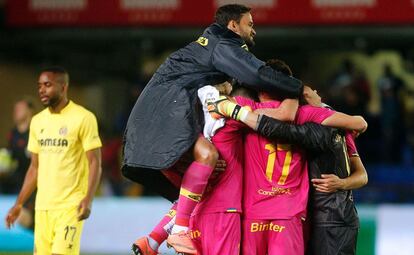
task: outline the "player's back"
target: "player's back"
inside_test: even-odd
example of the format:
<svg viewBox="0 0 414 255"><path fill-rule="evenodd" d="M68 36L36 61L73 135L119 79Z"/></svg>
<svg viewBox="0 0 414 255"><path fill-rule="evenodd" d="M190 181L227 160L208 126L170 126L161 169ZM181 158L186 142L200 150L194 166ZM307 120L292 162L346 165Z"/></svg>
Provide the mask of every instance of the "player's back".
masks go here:
<svg viewBox="0 0 414 255"><path fill-rule="evenodd" d="M305 216L308 196L309 183L308 179L307 164L303 150L297 146L270 141L254 132L250 132L246 137L245 146L244 198L244 203L243 207L246 218L259 219L283 219L290 218L299 214ZM316 122L321 122L331 114L323 114L315 107L304 106L299 109L295 123L302 124L309 121ZM251 102L246 101L253 109L262 108L274 108L279 106L281 102L273 101L252 104Z"/></svg>

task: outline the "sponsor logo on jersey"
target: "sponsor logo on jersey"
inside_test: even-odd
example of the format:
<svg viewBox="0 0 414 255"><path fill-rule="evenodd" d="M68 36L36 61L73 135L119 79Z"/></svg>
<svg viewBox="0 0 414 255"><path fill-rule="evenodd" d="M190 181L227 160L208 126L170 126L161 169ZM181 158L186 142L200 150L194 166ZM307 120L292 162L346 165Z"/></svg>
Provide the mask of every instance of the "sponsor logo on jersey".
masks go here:
<svg viewBox="0 0 414 255"><path fill-rule="evenodd" d="M195 239L201 237L201 231L197 230L191 230L189 231L190 237L191 239Z"/></svg>
<svg viewBox="0 0 414 255"><path fill-rule="evenodd" d="M286 227L284 226L271 223L273 222L268 223L260 222L253 222L255 223L251 223L250 230L250 232L261 232L265 231L282 232Z"/></svg>
<svg viewBox="0 0 414 255"><path fill-rule="evenodd" d="M272 187L272 191L260 189L258 191L257 190L258 194L266 196L271 196L286 195L291 195L290 189L288 188Z"/></svg>
<svg viewBox="0 0 414 255"><path fill-rule="evenodd" d="M58 147L68 147L68 141L67 139L55 138L48 138L44 139L39 139L38 142L40 146L45 147L53 147L51 146Z"/></svg>

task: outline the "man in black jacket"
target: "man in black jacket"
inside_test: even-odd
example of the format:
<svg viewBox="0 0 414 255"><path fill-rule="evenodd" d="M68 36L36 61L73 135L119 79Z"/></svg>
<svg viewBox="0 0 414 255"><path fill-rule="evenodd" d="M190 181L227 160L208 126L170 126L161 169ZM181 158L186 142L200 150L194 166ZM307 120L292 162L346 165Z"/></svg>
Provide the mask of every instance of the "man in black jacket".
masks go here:
<svg viewBox="0 0 414 255"><path fill-rule="evenodd" d="M276 91L285 97L296 98L301 94L303 87L299 80L285 75L270 68L248 51L248 47L254 45L254 37L256 33L253 27L253 20L248 7L236 4L222 6L218 9L215 16L215 23L208 27L198 39L170 55L164 63L160 66L139 97L129 117L124 137L124 157L122 169L124 176L147 187L156 191L171 201L177 200L178 196L177 188L159 171L172 167L194 144L194 156L195 160L186 171L183 177L183 185L191 185L195 187L182 186L177 207L177 225L181 227L172 229L173 235L177 231L185 231L188 224L188 219L195 204L189 200L196 202L200 200L210 173L217 160L218 154L214 147L203 137L199 137L202 125L197 107L197 90L206 85L220 83L230 78L234 78L253 88ZM187 206L182 206L181 200L185 202Z"/></svg>
<svg viewBox="0 0 414 255"><path fill-rule="evenodd" d="M300 80L287 76L270 68L248 51L248 46L253 46L255 33L249 8L242 5L233 4L220 7L216 13L215 22L205 30L201 37L170 55L164 63L158 69L141 94L132 110L127 125L124 137L124 157L122 169L124 175L128 178L145 184L161 175L149 172L170 168L198 139L202 124L196 106L198 89L209 84L217 84L232 77L253 88L276 91L286 97L297 98L302 92L303 87Z"/></svg>

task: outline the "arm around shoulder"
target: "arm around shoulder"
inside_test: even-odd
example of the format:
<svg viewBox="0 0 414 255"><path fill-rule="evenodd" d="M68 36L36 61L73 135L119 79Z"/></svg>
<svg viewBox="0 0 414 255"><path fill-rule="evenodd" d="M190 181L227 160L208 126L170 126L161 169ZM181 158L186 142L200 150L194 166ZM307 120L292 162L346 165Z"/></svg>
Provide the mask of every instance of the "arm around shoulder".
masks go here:
<svg viewBox="0 0 414 255"><path fill-rule="evenodd" d="M333 145L334 138L338 132L336 129L325 127L315 123L308 122L302 125L296 125L274 119L263 115L258 121L257 132L271 140L282 140L287 143L299 145L305 149L314 153L320 153L330 149Z"/></svg>
<svg viewBox="0 0 414 255"><path fill-rule="evenodd" d="M260 89L268 91L276 91L285 96L291 98L297 98L302 94L303 86L301 81L293 77L288 76L280 72L274 70L270 67L265 65L265 63L257 58L252 53L241 47L237 41L230 39L220 40L215 47L212 57L212 63L216 69L234 78L248 86L255 89Z"/></svg>
<svg viewBox="0 0 414 255"><path fill-rule="evenodd" d="M365 120L362 116L353 116L343 113L339 112L335 112L334 114L324 120L321 124L325 126L327 126L346 129L349 130L354 130L358 132L359 133L361 133L365 132L368 126L367 122Z"/></svg>

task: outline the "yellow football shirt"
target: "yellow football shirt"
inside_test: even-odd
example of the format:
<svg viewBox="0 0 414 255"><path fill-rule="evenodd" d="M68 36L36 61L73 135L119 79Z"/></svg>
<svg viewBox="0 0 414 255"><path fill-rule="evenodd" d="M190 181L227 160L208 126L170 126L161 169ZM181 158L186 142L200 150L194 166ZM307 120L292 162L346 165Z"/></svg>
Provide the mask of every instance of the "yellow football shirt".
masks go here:
<svg viewBox="0 0 414 255"><path fill-rule="evenodd" d="M33 117L30 126L28 146L30 152L38 154L39 159L36 202L35 206L36 210L41 210L60 209L75 206L77 206L86 195L88 183L89 165L85 152L102 146L99 136L96 118L93 113L78 105L70 101L66 107L59 113L51 113L48 107Z"/></svg>

